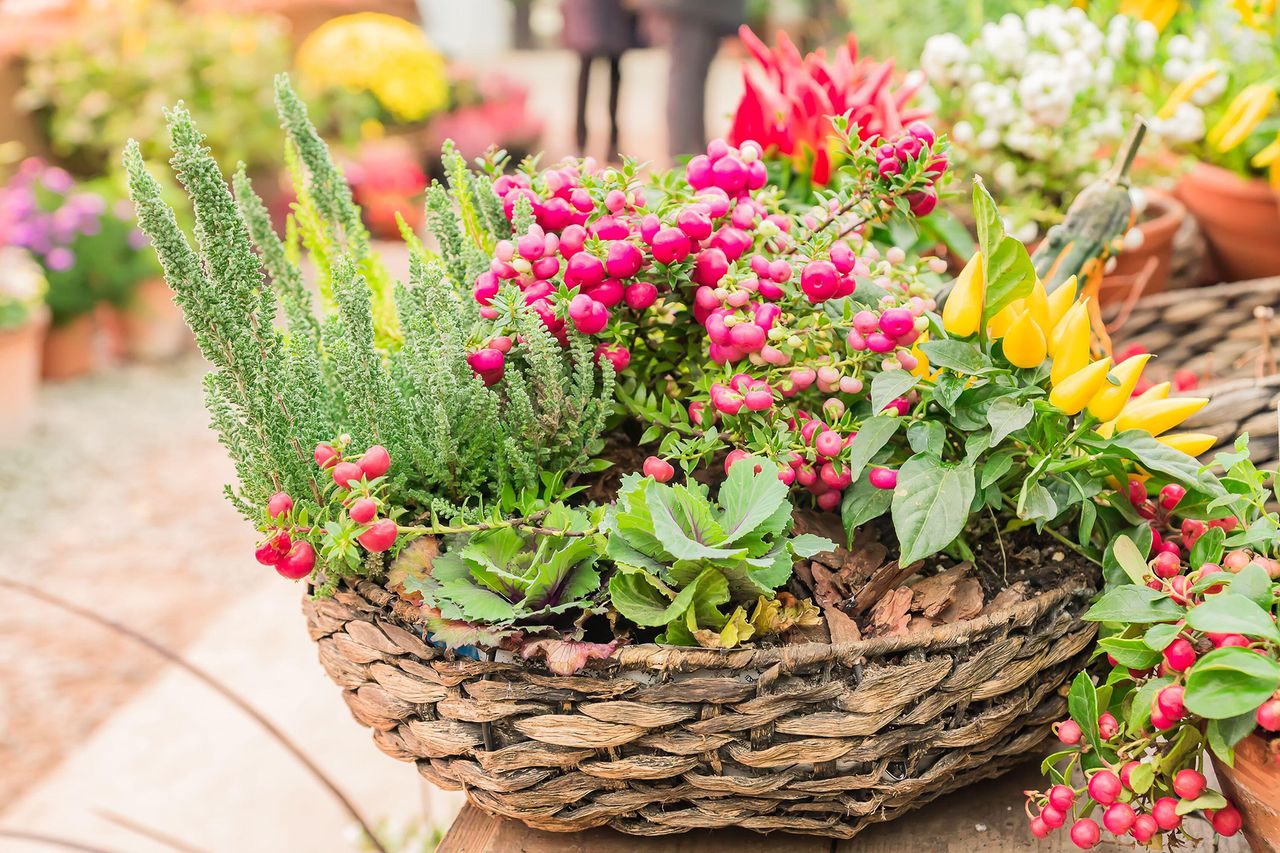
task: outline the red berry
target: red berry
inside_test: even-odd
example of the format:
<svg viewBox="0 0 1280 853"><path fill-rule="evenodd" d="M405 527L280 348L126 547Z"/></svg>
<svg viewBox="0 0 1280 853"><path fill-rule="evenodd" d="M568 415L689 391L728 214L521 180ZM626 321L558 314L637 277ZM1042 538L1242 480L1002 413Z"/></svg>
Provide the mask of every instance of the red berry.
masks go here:
<svg viewBox="0 0 1280 853"><path fill-rule="evenodd" d="M1234 647L1246 648L1250 645L1250 641L1244 636L1239 634L1231 633L1232 634L1218 635L1211 638L1217 648Z"/></svg>
<svg viewBox="0 0 1280 853"><path fill-rule="evenodd" d="M1052 829L1061 828L1065 823L1067 815L1067 810L1060 810L1049 804L1042 809L1041 816L1046 825Z"/></svg>
<svg viewBox="0 0 1280 853"><path fill-rule="evenodd" d="M1135 823L1136 815L1129 803L1117 802L1107 807L1103 816L1103 824L1109 831L1118 836L1128 833Z"/></svg>
<svg viewBox="0 0 1280 853"><path fill-rule="evenodd" d="M672 465L665 461L655 456L649 456L644 461L642 470L645 475L652 478L658 482L663 483L667 482L674 476L674 469Z"/></svg>
<svg viewBox="0 0 1280 853"><path fill-rule="evenodd" d="M1145 843L1155 836L1159 830L1159 826L1154 818L1149 814L1138 814L1135 819L1134 824L1131 831L1134 838L1140 843Z"/></svg>
<svg viewBox="0 0 1280 853"><path fill-rule="evenodd" d="M1048 801L1050 805L1062 812L1066 812L1070 810L1074 802L1076 796L1074 790L1066 785L1059 784L1052 787L1048 792Z"/></svg>
<svg viewBox="0 0 1280 853"><path fill-rule="evenodd" d="M1171 728L1178 720L1171 717L1164 712L1153 699L1150 715L1150 722L1155 729L1161 731Z"/></svg>
<svg viewBox="0 0 1280 853"><path fill-rule="evenodd" d="M1091 849L1099 843L1101 834L1098 824L1091 819L1086 818L1075 821L1070 831L1070 838L1075 845L1082 849Z"/></svg>
<svg viewBox="0 0 1280 853"><path fill-rule="evenodd" d="M1192 768L1186 768L1177 772L1174 777L1172 786L1175 793L1180 797L1187 800L1193 800L1199 797L1206 787L1206 779L1204 775Z"/></svg>
<svg viewBox="0 0 1280 853"><path fill-rule="evenodd" d="M334 466L332 473L333 480L341 487L346 488L350 488L352 484L359 481L364 474L364 472L360 465L350 462L342 462Z"/></svg>
<svg viewBox="0 0 1280 853"><path fill-rule="evenodd" d="M289 512L293 507L293 502L291 497L286 493L282 492L278 492L270 497L267 507L269 517L275 519Z"/></svg>
<svg viewBox="0 0 1280 853"><path fill-rule="evenodd" d="M1211 814L1210 821L1216 833L1225 837L1230 837L1234 835L1241 829L1243 821L1240 813L1237 808L1229 804Z"/></svg>
<svg viewBox="0 0 1280 853"><path fill-rule="evenodd" d="M1095 801L1103 805L1108 805L1116 801L1122 790L1121 780L1113 771L1103 769L1098 771L1091 776L1088 783L1088 793Z"/></svg>
<svg viewBox="0 0 1280 853"><path fill-rule="evenodd" d="M1166 831L1176 829L1182 824L1182 816L1176 813L1176 808L1178 804L1178 800L1172 797L1163 797L1155 801L1152 808L1152 815L1159 828Z"/></svg>
<svg viewBox="0 0 1280 853"><path fill-rule="evenodd" d="M314 458L318 466L323 469L327 469L332 467L338 463L340 456L337 450L327 443L322 442L317 444L314 453Z"/></svg>
<svg viewBox="0 0 1280 853"><path fill-rule="evenodd" d="M1185 605L1190 603L1190 590L1193 584L1188 576L1179 575L1169 579L1170 597L1177 603Z"/></svg>
<svg viewBox="0 0 1280 853"><path fill-rule="evenodd" d="M1130 502L1136 508L1141 508L1147 499L1147 492L1144 483L1140 480L1133 478L1128 481L1127 487L1127 491Z"/></svg>
<svg viewBox="0 0 1280 853"><path fill-rule="evenodd" d="M1116 718L1108 712L1102 714L1099 718L1099 732L1103 740L1109 740L1117 734L1119 727Z"/></svg>
<svg viewBox="0 0 1280 853"><path fill-rule="evenodd" d="M1030 830L1036 838L1045 838L1051 833L1052 829L1042 818L1038 816L1030 820Z"/></svg>
<svg viewBox="0 0 1280 853"><path fill-rule="evenodd" d="M1068 719L1055 725L1055 731L1061 742L1067 745L1074 745L1080 742L1082 735L1082 731L1078 724L1073 720Z"/></svg>
<svg viewBox="0 0 1280 853"><path fill-rule="evenodd" d="M360 524L365 524L371 521L377 513L377 504L372 498L365 498L360 498L353 502L349 508L348 514L352 520Z"/></svg>
<svg viewBox="0 0 1280 853"><path fill-rule="evenodd" d="M374 523L356 538L369 552L378 553L388 550L395 542L398 532L396 523L390 519L383 518Z"/></svg>
<svg viewBox="0 0 1280 853"><path fill-rule="evenodd" d="M391 462L387 449L380 445L373 445L368 448L362 456L359 464L365 475L370 480L385 475L389 470Z"/></svg>
<svg viewBox="0 0 1280 853"><path fill-rule="evenodd" d="M879 489L888 490L896 489L897 479L897 473L895 470L878 467L873 467L869 474L869 480L871 485Z"/></svg>
<svg viewBox="0 0 1280 853"><path fill-rule="evenodd" d="M1196 654L1190 642L1184 638L1177 638L1164 651L1163 655L1166 665L1175 672L1183 672L1196 662Z"/></svg>
<svg viewBox="0 0 1280 853"><path fill-rule="evenodd" d="M1153 572L1158 577L1167 579L1179 575L1181 566L1178 556L1169 552L1162 551L1157 554L1150 564Z"/></svg>
<svg viewBox="0 0 1280 853"><path fill-rule="evenodd" d="M1119 777L1123 786L1127 789L1132 789L1131 778L1132 773L1139 765L1139 761L1130 761L1124 764L1119 772Z"/></svg>
<svg viewBox="0 0 1280 853"><path fill-rule="evenodd" d="M1160 492L1159 497L1160 504L1164 509L1172 511L1176 507L1186 494L1186 489L1180 485L1171 483L1163 487Z"/></svg>
<svg viewBox="0 0 1280 853"><path fill-rule="evenodd" d="M1175 721L1180 720L1185 714L1185 709L1183 701L1184 689L1181 685L1170 685L1163 688L1157 693L1155 701L1161 712L1167 717Z"/></svg>
<svg viewBox="0 0 1280 853"><path fill-rule="evenodd" d="M288 553L283 556L276 565L277 572L285 578L296 580L305 577L311 573L315 563L315 552L311 544L305 541L298 541L292 545Z"/></svg>
<svg viewBox="0 0 1280 853"><path fill-rule="evenodd" d="M843 437L837 432L833 430L825 430L818 434L815 440L814 445L818 453L829 458L833 458L838 456L843 447Z"/></svg>
<svg viewBox="0 0 1280 853"><path fill-rule="evenodd" d="M1269 699L1258 708L1256 714L1256 718L1259 726L1265 730L1270 731L1280 731L1280 700L1276 699Z"/></svg>
<svg viewBox="0 0 1280 853"><path fill-rule="evenodd" d="M261 565L275 565L280 561L282 554L273 546L272 542L267 542L257 547L255 551L255 558Z"/></svg>

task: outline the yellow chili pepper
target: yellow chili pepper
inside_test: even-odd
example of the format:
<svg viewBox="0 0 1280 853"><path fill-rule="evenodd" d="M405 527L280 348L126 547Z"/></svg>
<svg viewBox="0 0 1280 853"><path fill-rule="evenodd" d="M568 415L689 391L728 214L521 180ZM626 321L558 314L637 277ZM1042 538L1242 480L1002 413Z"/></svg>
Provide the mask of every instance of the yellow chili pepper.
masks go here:
<svg viewBox="0 0 1280 853"><path fill-rule="evenodd" d="M1280 133L1277 138L1257 153L1250 161L1252 166L1260 169L1268 166L1272 166L1280 161Z"/></svg>
<svg viewBox="0 0 1280 853"><path fill-rule="evenodd" d="M1103 386L1107 384L1106 378L1112 363L1111 358L1103 358L1070 375L1055 385L1048 400L1068 415L1075 415L1082 411Z"/></svg>
<svg viewBox="0 0 1280 853"><path fill-rule="evenodd" d="M1168 398L1171 390L1171 383L1167 381L1153 386L1131 400L1128 405L1134 405Z"/></svg>
<svg viewBox="0 0 1280 853"><path fill-rule="evenodd" d="M1184 397L1159 400L1128 406L1116 421L1116 431L1121 432L1136 429L1148 432L1154 436L1159 435L1172 429L1205 406L1208 402L1208 398Z"/></svg>
<svg viewBox="0 0 1280 853"><path fill-rule="evenodd" d="M1047 336L1052 337L1051 333L1057 326L1077 299L1077 285L1076 276L1073 276L1045 297L1048 309L1048 322L1041 325Z"/></svg>
<svg viewBox="0 0 1280 853"><path fill-rule="evenodd" d="M928 334L923 334L913 345L910 352L917 359L917 366L910 372L914 375L924 378L930 376L930 365L927 355L920 349L920 345L928 340Z"/></svg>
<svg viewBox="0 0 1280 853"><path fill-rule="evenodd" d="M1017 316L1003 338L1001 344L1005 357L1014 365L1021 368L1033 368L1042 364L1047 356L1047 343L1043 332L1033 319L1030 308Z"/></svg>
<svg viewBox="0 0 1280 853"><path fill-rule="evenodd" d="M1054 325L1050 322L1051 313L1047 294L1042 280L1037 276L1031 292L1025 299L1025 306L1031 313L1032 318L1043 333L1047 335Z"/></svg>
<svg viewBox="0 0 1280 853"><path fill-rule="evenodd" d="M1170 433L1158 437L1158 441L1173 449L1180 451L1194 457L1202 454L1214 446L1217 442L1217 437L1211 434L1201 433L1181 432L1183 433Z"/></svg>
<svg viewBox="0 0 1280 853"><path fill-rule="evenodd" d="M1169 97L1156 114L1158 119L1168 119L1172 117L1178 107L1185 103L1200 89L1217 75L1217 69L1212 65L1204 65L1194 73L1184 78L1171 93Z"/></svg>
<svg viewBox="0 0 1280 853"><path fill-rule="evenodd" d="M994 340L1003 337L1026 305L1023 299L1018 299L1003 308L992 317L988 324L988 336Z"/></svg>
<svg viewBox="0 0 1280 853"><path fill-rule="evenodd" d="M1088 412L1101 421L1106 422L1117 418L1130 399L1133 391L1140 379L1143 369L1152 356L1148 352L1127 359L1116 366L1112 372L1120 383L1117 387L1106 383L1088 403Z"/></svg>
<svg viewBox="0 0 1280 853"><path fill-rule="evenodd" d="M1057 385L1089 364L1090 356L1090 323L1086 300L1075 304L1055 329L1050 339L1049 350L1053 357L1050 378L1052 384Z"/></svg>
<svg viewBox="0 0 1280 853"><path fill-rule="evenodd" d="M1229 106L1226 114L1210 132L1206 139L1218 152L1227 152L1239 145L1247 138L1264 118L1276 101L1276 92L1269 84L1259 83L1245 88L1233 101Z"/></svg>
<svg viewBox="0 0 1280 853"><path fill-rule="evenodd" d="M967 337L978 332L982 319L985 294L985 277L981 252L975 252L958 276L944 306L942 316L944 328L951 334L958 337Z"/></svg>

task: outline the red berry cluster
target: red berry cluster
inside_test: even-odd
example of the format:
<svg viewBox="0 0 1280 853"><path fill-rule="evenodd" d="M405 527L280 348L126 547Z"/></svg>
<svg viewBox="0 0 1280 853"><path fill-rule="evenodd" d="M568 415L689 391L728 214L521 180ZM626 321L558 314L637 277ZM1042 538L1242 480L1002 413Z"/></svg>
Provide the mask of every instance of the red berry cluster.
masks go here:
<svg viewBox="0 0 1280 853"><path fill-rule="evenodd" d="M291 497L283 492L277 492L268 500L267 513L269 521L268 538L256 547L255 560L264 565L274 566L279 575L291 579L298 579L308 576L314 567L316 559L314 547L303 539L294 540L293 536L295 529L291 519L294 503Z"/></svg>
<svg viewBox="0 0 1280 853"><path fill-rule="evenodd" d="M364 528L356 538L364 548L375 554L391 549L398 535L398 527L393 519L376 517L380 504L370 484L389 473L391 461L388 451L380 445L371 445L359 456L347 457L330 443L318 443L314 451L315 460L321 469L329 470L350 519Z"/></svg>
<svg viewBox="0 0 1280 853"><path fill-rule="evenodd" d="M933 211L938 201L935 184L947 169L948 161L945 154L932 154L936 137L931 127L923 121L914 121L902 133L890 140L884 140L876 149L875 153L879 174L886 178L902 173L905 166L915 161L925 161L925 174L930 178L928 186L907 196L911 211L915 216L925 216Z"/></svg>

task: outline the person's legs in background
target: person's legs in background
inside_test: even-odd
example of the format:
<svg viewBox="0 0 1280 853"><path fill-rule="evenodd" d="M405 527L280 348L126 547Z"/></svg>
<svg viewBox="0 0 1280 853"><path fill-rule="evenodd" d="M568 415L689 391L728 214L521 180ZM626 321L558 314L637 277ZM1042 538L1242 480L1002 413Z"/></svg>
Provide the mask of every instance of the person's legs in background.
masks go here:
<svg viewBox="0 0 1280 853"><path fill-rule="evenodd" d="M614 55L609 57L609 100L608 106L610 127L609 144L606 154L608 160L612 161L619 158L620 147L619 140L618 113L621 78L621 55Z"/></svg>
<svg viewBox="0 0 1280 853"><path fill-rule="evenodd" d="M705 149L705 91L707 78L719 44L719 39L710 27L703 25L679 25L687 22L675 21L669 31L670 66L667 105L668 133L668 156L673 160L683 155L697 154Z"/></svg>
<svg viewBox="0 0 1280 853"><path fill-rule="evenodd" d="M591 73L594 57L586 54L580 54L577 88L575 140L576 151L579 156L584 155L587 142L588 129L587 124L587 104Z"/></svg>

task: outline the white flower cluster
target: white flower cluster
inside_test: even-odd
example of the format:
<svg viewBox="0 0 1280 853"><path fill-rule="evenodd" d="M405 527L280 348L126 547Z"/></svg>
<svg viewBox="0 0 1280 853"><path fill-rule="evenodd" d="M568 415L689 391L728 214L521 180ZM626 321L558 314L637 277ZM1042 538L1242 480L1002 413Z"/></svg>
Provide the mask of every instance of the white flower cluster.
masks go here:
<svg viewBox="0 0 1280 853"><path fill-rule="evenodd" d="M1175 145L1192 143L1202 139L1206 131L1205 115L1202 108L1221 97L1229 83L1226 69L1209 58L1210 51L1208 33L1201 28L1192 35L1176 34L1169 39L1166 49L1168 57L1160 68L1163 79L1175 86L1189 77L1200 73L1207 67L1212 67L1217 71L1216 75L1194 92L1188 102L1180 104L1169 118L1152 117L1148 122L1149 132Z"/></svg>
<svg viewBox="0 0 1280 853"><path fill-rule="evenodd" d="M951 137L964 170L986 175L1007 198L1030 196L1037 202L1056 204L1095 177L1102 169L1101 154L1121 142L1136 104L1130 88L1116 82L1117 67L1134 68L1152 62L1159 33L1148 23L1117 16L1105 32L1092 23L1082 9L1047 6L1030 10L1023 16L1008 14L984 27L971 44L950 33L933 37L926 43L920 63L938 99L940 115L951 122Z"/></svg>

